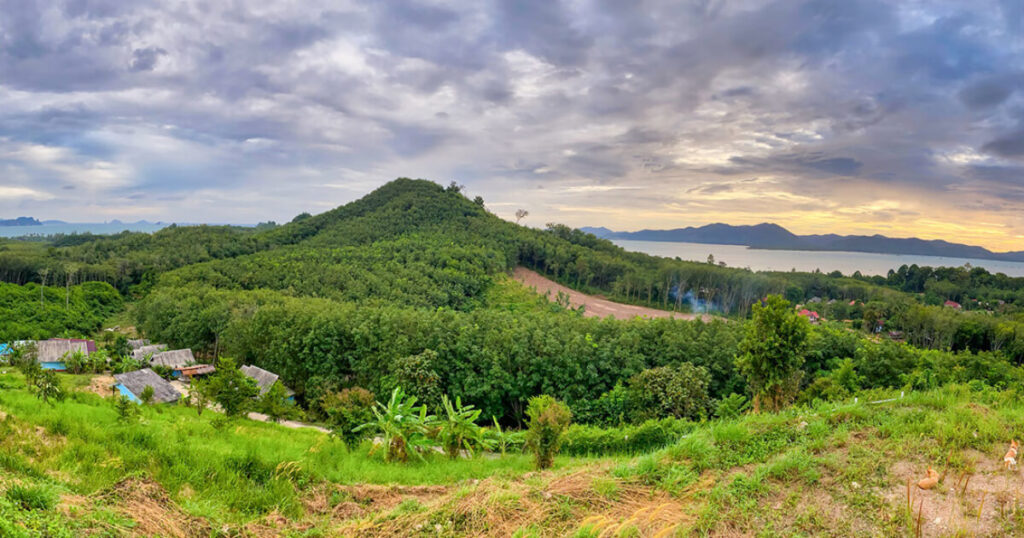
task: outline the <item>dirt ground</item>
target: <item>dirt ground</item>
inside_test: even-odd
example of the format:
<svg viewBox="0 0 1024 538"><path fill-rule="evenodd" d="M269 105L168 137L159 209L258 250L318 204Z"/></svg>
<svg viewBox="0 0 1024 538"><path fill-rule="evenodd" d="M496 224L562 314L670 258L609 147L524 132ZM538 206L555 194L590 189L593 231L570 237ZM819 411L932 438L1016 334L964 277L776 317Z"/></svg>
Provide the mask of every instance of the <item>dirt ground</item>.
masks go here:
<svg viewBox="0 0 1024 538"><path fill-rule="evenodd" d="M561 292L567 294L571 305L576 308L585 304L584 317L606 317L611 316L617 319L630 319L638 316L650 318L671 318L692 320L699 317L705 321L710 321L715 316L674 312L632 305L623 304L584 294L557 283L531 270L521 267L517 267L512 276L521 283L536 290L539 294L547 296L551 301Z"/></svg>
<svg viewBox="0 0 1024 538"><path fill-rule="evenodd" d="M1003 469L1000 454L985 454L975 451L969 451L968 458L973 461L974 472L945 475L941 483L932 490L921 490L915 484L924 476L928 465L903 461L893 465L890 475L899 481L892 486L887 496L896 506L907 506L907 481L911 484L909 490L914 519L921 518L921 536L1000 536L1004 531L1000 523L1021 509L1022 475L1019 470L1009 471Z"/></svg>

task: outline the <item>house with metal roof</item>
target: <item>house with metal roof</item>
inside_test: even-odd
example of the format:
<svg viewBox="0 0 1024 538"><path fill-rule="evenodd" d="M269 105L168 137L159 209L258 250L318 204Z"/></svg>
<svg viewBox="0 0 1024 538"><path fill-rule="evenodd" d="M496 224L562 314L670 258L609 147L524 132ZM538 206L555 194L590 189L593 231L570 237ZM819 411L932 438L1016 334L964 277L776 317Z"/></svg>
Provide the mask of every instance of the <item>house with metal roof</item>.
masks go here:
<svg viewBox="0 0 1024 538"><path fill-rule="evenodd" d="M50 339L37 342L37 360L43 369L50 369L60 371L66 370L65 360L68 355L78 352L88 355L90 353L87 341L83 340L57 339Z"/></svg>
<svg viewBox="0 0 1024 538"><path fill-rule="evenodd" d="M141 397L147 386L153 388L153 403L174 403L180 398L180 393L168 382L162 378L151 369L146 368L141 370L114 375L116 383L114 386L120 393L136 403L141 403Z"/></svg>
<svg viewBox="0 0 1024 538"><path fill-rule="evenodd" d="M150 366L161 366L171 369L175 377L180 377L184 369L197 364L191 349L180 349L178 350L165 351L154 354L150 361Z"/></svg>
<svg viewBox="0 0 1024 538"><path fill-rule="evenodd" d="M259 396L261 397L273 387L273 385L279 381L279 376L274 373L252 365L244 365L239 369L242 373L255 380L259 390ZM294 399L294 392L286 388L289 401Z"/></svg>
<svg viewBox="0 0 1024 538"><path fill-rule="evenodd" d="M137 361L141 361L145 359L147 355L154 355L160 352L167 350L167 346L163 344L157 344L155 345L142 345L137 348L133 348L132 353L132 358Z"/></svg>

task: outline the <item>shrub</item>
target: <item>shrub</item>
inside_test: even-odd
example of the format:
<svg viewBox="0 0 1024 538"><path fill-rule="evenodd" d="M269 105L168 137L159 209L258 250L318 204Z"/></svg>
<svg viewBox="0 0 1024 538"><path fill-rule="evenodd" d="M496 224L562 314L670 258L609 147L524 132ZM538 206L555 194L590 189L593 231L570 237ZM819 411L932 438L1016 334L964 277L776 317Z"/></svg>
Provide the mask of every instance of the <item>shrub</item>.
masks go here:
<svg viewBox="0 0 1024 538"><path fill-rule="evenodd" d="M527 445L534 453L536 468L543 469L551 467L555 455L559 452L572 417L570 409L563 403L548 395L542 395L530 398L526 412L528 418Z"/></svg>
<svg viewBox="0 0 1024 538"><path fill-rule="evenodd" d="M26 510L48 510L55 506L57 501L57 496L52 490L41 487L21 485L16 484L11 486L7 491L5 495L6 499Z"/></svg>
<svg viewBox="0 0 1024 538"><path fill-rule="evenodd" d="M749 404L746 397L739 394L733 393L728 396L721 399L716 405L715 416L721 419L726 419L735 418L742 414L747 408Z"/></svg>
<svg viewBox="0 0 1024 538"><path fill-rule="evenodd" d="M300 412L298 408L288 400L289 396L285 387L279 382L275 382L270 389L259 398L258 407L260 411L276 422L282 419L296 418L300 418Z"/></svg>
<svg viewBox="0 0 1024 538"><path fill-rule="evenodd" d="M673 367L667 366L644 370L629 380L628 405L634 422L669 417L677 418L698 419L706 416L710 403L708 388L710 377L705 368L686 363L682 363Z"/></svg>
<svg viewBox="0 0 1024 538"><path fill-rule="evenodd" d="M169 367L164 365L157 364L151 366L151 369L158 375L165 380L169 381L174 380L173 369Z"/></svg>
<svg viewBox="0 0 1024 538"><path fill-rule="evenodd" d="M152 386L147 385L143 390L139 397L143 404L148 405L152 404L155 392Z"/></svg>
<svg viewBox="0 0 1024 538"><path fill-rule="evenodd" d="M135 404L125 395L122 394L114 398L114 404L118 417L118 421L123 422L128 422L134 419L137 415L138 410Z"/></svg>
<svg viewBox="0 0 1024 538"><path fill-rule="evenodd" d="M50 400L63 401L66 396L66 394L55 371L47 369L41 370L34 380L33 384L36 396L41 399L45 403L52 403Z"/></svg>
<svg viewBox="0 0 1024 538"><path fill-rule="evenodd" d="M640 424L606 428L589 425L572 424L567 430L562 452L571 455L598 455L635 454L660 449L675 443L684 435L693 429L694 423L682 419L666 418L659 420L650 420Z"/></svg>
<svg viewBox="0 0 1024 538"><path fill-rule="evenodd" d="M343 389L339 392L325 396L320 401L320 406L327 415L332 434L340 438L350 447L359 442L366 434L362 431L355 431L359 426L372 421L374 417L373 410L375 401L372 393L365 389L357 387Z"/></svg>

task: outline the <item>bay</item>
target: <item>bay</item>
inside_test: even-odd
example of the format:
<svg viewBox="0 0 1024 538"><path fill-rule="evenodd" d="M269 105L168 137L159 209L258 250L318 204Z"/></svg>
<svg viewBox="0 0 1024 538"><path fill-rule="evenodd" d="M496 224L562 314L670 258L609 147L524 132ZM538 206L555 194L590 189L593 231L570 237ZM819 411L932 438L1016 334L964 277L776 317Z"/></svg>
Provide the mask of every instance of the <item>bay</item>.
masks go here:
<svg viewBox="0 0 1024 538"><path fill-rule="evenodd" d="M709 254L714 256L716 262L725 262L728 267L750 268L755 271L788 271L792 270L810 272L818 269L826 273L837 270L848 276L859 270L864 275L886 275L889 270L896 270L903 264L936 267L958 267L967 264L973 267L983 267L993 273L1003 273L1009 276L1024 277L1024 263L981 259L836 251L805 251L752 249L745 246L712 244L628 240L611 240L626 250L673 258L678 257L683 260L705 262Z"/></svg>

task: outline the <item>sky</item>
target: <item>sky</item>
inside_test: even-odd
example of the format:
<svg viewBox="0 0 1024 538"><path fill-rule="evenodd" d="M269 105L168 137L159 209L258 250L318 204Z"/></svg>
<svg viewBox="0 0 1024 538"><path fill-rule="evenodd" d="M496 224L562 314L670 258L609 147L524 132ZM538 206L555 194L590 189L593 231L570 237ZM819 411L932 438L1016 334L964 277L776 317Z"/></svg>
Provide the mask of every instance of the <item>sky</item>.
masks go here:
<svg viewBox="0 0 1024 538"><path fill-rule="evenodd" d="M0 0L0 219L21 216L84 222L119 220L236 223L289 220L300 212L318 213L358 198L396 176L465 184L467 195L484 197L489 210L509 220L519 207L531 213L522 223L536 227L552 222L620 230L775 222L797 233L876 234L946 239L1001 250L1024 250L1024 3L1019 0L920 1L852 0L648 1L644 0L298 1Z"/></svg>

